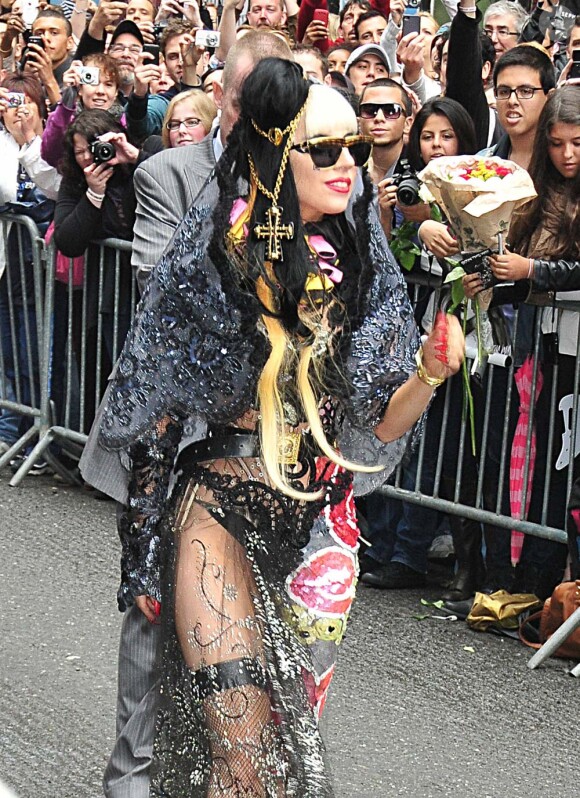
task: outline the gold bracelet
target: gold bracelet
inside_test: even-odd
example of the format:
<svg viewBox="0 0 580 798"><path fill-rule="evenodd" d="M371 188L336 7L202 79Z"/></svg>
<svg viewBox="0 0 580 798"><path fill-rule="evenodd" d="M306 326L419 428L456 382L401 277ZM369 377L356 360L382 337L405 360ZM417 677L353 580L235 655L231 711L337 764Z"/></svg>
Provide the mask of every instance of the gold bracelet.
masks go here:
<svg viewBox="0 0 580 798"><path fill-rule="evenodd" d="M446 378L439 378L430 376L427 372L423 363L423 347L421 346L418 350L415 357L417 368L417 375L418 379L428 386L434 388L439 386L444 383Z"/></svg>

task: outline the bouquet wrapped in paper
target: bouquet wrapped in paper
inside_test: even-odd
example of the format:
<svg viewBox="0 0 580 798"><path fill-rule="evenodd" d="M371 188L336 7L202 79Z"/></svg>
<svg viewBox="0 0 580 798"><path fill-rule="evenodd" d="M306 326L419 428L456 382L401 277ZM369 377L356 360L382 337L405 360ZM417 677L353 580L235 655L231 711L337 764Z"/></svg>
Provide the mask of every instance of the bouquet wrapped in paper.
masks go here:
<svg viewBox="0 0 580 798"><path fill-rule="evenodd" d="M461 247L461 256L457 258L456 267L447 278L446 282L457 281L458 291L453 292L456 297L463 294L460 279L465 273L480 272L484 289L490 288L495 282L487 258L493 252L502 252L504 237L508 230L513 212L537 194L528 172L511 161L495 157L475 156L446 157L434 158L418 176L428 191L446 215L449 226ZM483 290L475 303L477 346L477 356L473 362L472 375L482 377L488 357L494 348L491 326L485 312L491 299L491 291Z"/></svg>
<svg viewBox="0 0 580 798"><path fill-rule="evenodd" d="M437 203L445 213L450 227L457 238L464 253L475 253L487 249L498 251L498 235L504 235L508 230L511 217L515 209L536 196L534 185L527 171L510 161L494 157L471 156L435 157L419 175L420 180L425 184Z"/></svg>

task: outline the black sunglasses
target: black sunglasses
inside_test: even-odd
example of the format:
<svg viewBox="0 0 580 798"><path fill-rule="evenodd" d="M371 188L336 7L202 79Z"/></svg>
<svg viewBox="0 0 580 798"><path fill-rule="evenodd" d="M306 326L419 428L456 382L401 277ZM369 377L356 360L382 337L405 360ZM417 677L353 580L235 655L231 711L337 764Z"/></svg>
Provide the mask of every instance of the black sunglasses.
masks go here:
<svg viewBox="0 0 580 798"><path fill-rule="evenodd" d="M394 120L399 118L403 112L402 106L396 103L364 103L359 106L359 114L361 118L368 119L374 119L380 110L381 110L385 118Z"/></svg>
<svg viewBox="0 0 580 798"><path fill-rule="evenodd" d="M369 159L372 148L372 138L360 135L350 135L343 138L320 137L311 139L292 146L292 149L300 152L309 154L315 166L320 169L332 167L338 162L344 148L348 148L356 166L360 167L365 165Z"/></svg>

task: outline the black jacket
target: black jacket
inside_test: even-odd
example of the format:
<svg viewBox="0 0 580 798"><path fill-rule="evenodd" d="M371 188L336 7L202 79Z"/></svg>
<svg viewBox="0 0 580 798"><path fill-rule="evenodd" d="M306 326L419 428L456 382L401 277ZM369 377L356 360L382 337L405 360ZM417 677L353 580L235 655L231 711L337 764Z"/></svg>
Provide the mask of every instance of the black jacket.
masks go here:
<svg viewBox="0 0 580 798"><path fill-rule="evenodd" d="M490 120L490 112L496 118L492 143L497 142L501 129L495 112L490 111L482 81L482 55L479 26L482 16L478 9L475 19L470 17L458 10L450 28L449 49L447 71L446 96L459 102L469 114L473 120L476 132L477 150L488 147Z"/></svg>

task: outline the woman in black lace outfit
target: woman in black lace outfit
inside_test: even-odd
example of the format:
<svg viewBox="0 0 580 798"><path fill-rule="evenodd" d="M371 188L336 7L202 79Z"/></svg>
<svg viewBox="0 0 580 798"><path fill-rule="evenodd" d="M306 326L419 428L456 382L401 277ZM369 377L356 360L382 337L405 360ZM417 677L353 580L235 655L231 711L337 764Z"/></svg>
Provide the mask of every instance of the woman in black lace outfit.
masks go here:
<svg viewBox="0 0 580 798"><path fill-rule="evenodd" d="M101 445L128 452L132 473L129 507L124 519L123 579L119 601L141 594L161 603L164 628L162 706L159 716L151 794L158 796L231 796L320 798L333 795L317 725L355 589L358 547L351 470L362 493L382 482L403 456L436 385L459 368L464 343L456 319L442 319L415 360L419 342L403 280L386 244L368 187L347 215L356 169L370 156L370 143L357 134L357 118L347 102L334 90L306 82L296 64L265 58L246 79L241 97L241 114L216 172L191 208L149 282L110 391L101 429Z"/></svg>

